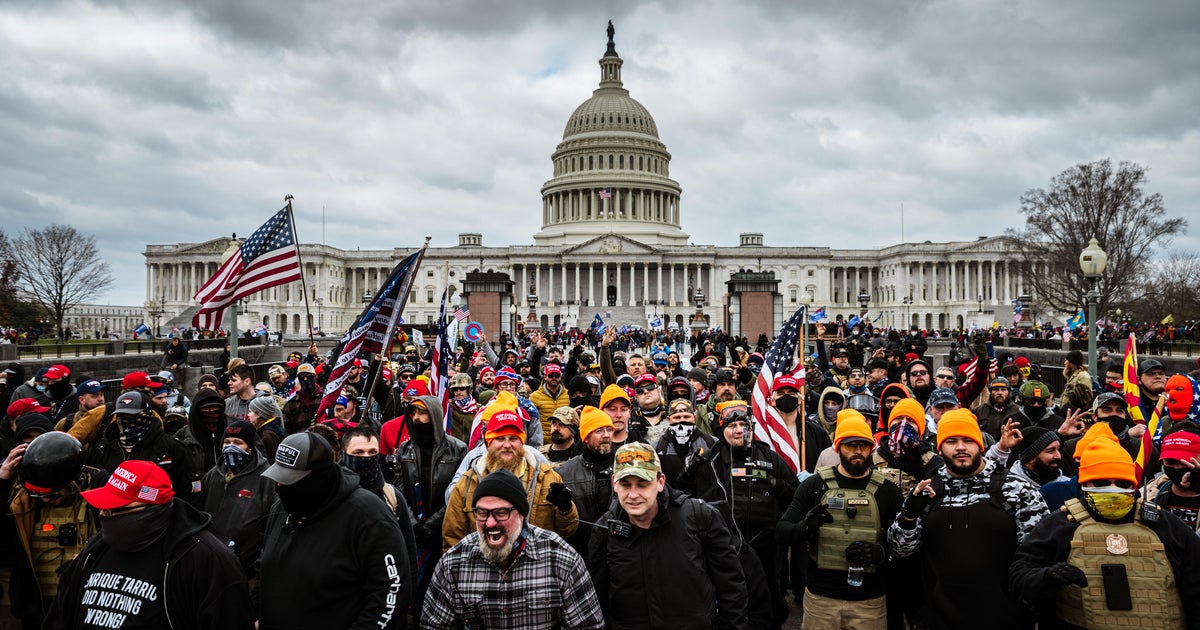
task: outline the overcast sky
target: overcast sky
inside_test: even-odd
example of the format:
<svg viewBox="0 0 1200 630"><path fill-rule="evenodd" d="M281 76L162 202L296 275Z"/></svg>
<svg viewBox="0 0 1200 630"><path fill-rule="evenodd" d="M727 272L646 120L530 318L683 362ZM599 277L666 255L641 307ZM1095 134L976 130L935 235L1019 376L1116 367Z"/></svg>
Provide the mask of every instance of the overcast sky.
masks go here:
<svg viewBox="0 0 1200 630"><path fill-rule="evenodd" d="M1149 166L1149 191L1162 193L1171 215L1193 217L1191 230L1175 247L1200 249L1200 2L1012 2L571 2L355 1L49 2L0 3L0 225L11 237L26 228L65 222L95 236L116 280L101 302L141 305L146 287L142 252L149 243L199 242L234 232L246 236L294 194L300 240L347 248L417 247L428 232L436 246L454 245L459 231L483 231L485 245L530 244L540 225L540 186L553 175L550 159L569 115L597 87L607 19L613 19L626 89L650 111L672 156L671 174L683 187L683 226L696 244L735 245L738 231L765 231L767 245L878 247L900 242L900 204L905 206L905 240L968 240L1018 225L1019 195L1075 164L1108 157Z"/></svg>

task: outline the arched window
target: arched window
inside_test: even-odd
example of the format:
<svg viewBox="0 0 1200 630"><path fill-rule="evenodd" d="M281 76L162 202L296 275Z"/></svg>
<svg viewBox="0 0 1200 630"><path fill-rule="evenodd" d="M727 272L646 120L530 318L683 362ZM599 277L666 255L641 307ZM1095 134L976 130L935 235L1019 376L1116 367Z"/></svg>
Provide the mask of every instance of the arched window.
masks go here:
<svg viewBox="0 0 1200 630"><path fill-rule="evenodd" d="M618 168L623 169L624 169L624 156L619 156L619 159Z"/></svg>
<svg viewBox="0 0 1200 630"><path fill-rule="evenodd" d="M609 153L608 158L608 168L612 170L614 162L613 158L613 155Z"/></svg>

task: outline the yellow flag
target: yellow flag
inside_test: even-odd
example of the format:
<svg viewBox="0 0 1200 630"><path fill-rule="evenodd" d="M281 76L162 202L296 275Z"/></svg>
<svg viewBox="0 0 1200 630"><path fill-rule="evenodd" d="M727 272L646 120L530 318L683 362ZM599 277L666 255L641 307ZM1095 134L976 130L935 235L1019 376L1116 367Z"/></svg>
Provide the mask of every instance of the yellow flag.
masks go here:
<svg viewBox="0 0 1200 630"><path fill-rule="evenodd" d="M1172 324L1174 320L1173 319L1173 314L1168 314L1167 316L1162 319L1160 323L1164 325Z"/></svg>

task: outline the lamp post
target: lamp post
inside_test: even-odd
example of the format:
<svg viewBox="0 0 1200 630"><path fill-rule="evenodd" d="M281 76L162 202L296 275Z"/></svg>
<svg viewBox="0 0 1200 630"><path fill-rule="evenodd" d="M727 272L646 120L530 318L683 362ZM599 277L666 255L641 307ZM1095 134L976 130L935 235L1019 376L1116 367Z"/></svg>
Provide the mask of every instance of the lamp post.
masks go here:
<svg viewBox="0 0 1200 630"><path fill-rule="evenodd" d="M515 338L516 328L515 322L518 309L515 303L513 303L508 310L510 317L510 329L509 333L511 338Z"/></svg>
<svg viewBox="0 0 1200 630"><path fill-rule="evenodd" d="M1097 239L1093 237L1086 248L1081 252L1079 260L1081 269L1089 284L1089 289L1086 295L1088 310L1088 364L1089 374L1092 378L1096 377L1097 340L1098 332L1095 313L1096 305L1099 297L1097 286L1106 267L1107 261L1107 254L1099 245Z"/></svg>
<svg viewBox="0 0 1200 630"><path fill-rule="evenodd" d="M981 314L983 313L982 308L983 297L982 293L977 295L978 308L978 312Z"/></svg>
<svg viewBox="0 0 1200 630"><path fill-rule="evenodd" d="M907 329L911 324L910 306L913 302L913 296L910 291L910 294L902 299L902 303L905 305L905 309L906 319L903 325L903 328Z"/></svg>
<svg viewBox="0 0 1200 630"><path fill-rule="evenodd" d="M319 333L323 332L323 309L322 309L324 301L322 297L317 297L315 302L318 307L318 325L317 329Z"/></svg>
<svg viewBox="0 0 1200 630"><path fill-rule="evenodd" d="M870 299L870 295L865 290L860 290L860 291L857 297L860 307L860 317L865 317L868 311L868 306Z"/></svg>
<svg viewBox="0 0 1200 630"><path fill-rule="evenodd" d="M733 324L736 320L736 316L739 311L737 304L729 304L728 309L729 320L727 323L729 330L729 334L735 336L740 334L740 327L734 327Z"/></svg>

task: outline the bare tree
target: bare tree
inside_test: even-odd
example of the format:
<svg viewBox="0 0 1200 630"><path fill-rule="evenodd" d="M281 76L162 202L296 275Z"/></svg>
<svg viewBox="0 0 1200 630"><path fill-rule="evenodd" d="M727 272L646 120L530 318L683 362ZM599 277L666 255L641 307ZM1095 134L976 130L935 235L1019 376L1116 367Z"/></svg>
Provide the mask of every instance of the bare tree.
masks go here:
<svg viewBox="0 0 1200 630"><path fill-rule="evenodd" d="M1200 285L1200 257L1196 252L1174 251L1164 260L1151 263L1150 281L1140 288L1144 291L1138 295L1128 309L1137 320L1148 321L1160 321L1169 314L1176 322L1180 322L1200 319L1200 295L1195 291Z"/></svg>
<svg viewBox="0 0 1200 630"><path fill-rule="evenodd" d="M0 322L9 325L14 325L14 309L16 298L16 286L17 270L7 235L0 229Z"/></svg>
<svg viewBox="0 0 1200 630"><path fill-rule="evenodd" d="M19 276L18 286L28 293L30 299L47 313L60 335L66 311L110 287L113 280L107 263L100 257L93 236L81 234L74 227L56 224L40 230L26 229L11 245Z"/></svg>
<svg viewBox="0 0 1200 630"><path fill-rule="evenodd" d="M1006 232L1019 252L1027 286L1033 285L1039 302L1059 312L1074 313L1082 304L1089 285L1079 269L1079 256L1092 237L1096 238L1109 257L1100 285L1099 313L1105 313L1113 304L1129 304L1144 292L1144 285L1150 282L1147 266L1151 251L1164 249L1174 236L1184 231L1187 224L1185 218L1167 218L1160 193L1147 194L1143 191L1147 169L1137 164L1122 161L1115 170L1109 159L1074 166L1051 179L1049 187L1029 189L1021 196L1021 213L1025 215L1026 226Z"/></svg>

